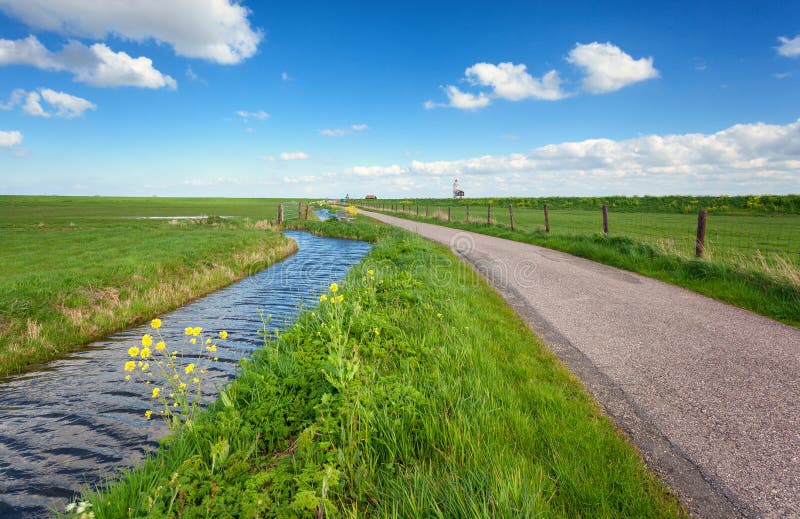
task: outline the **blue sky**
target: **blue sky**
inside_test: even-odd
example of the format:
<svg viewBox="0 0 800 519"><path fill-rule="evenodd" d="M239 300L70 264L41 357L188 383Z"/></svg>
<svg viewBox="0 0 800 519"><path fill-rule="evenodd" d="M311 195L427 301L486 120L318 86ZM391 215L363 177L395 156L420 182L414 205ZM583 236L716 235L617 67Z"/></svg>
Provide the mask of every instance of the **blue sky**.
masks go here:
<svg viewBox="0 0 800 519"><path fill-rule="evenodd" d="M371 3L268 4L222 0L144 0L130 4L79 0L0 0L0 194L239 196L325 196L377 194L382 197L448 196L455 177L469 196L544 195L798 193L800 183L800 2L644 2L616 3L404 2L392 7Z"/></svg>

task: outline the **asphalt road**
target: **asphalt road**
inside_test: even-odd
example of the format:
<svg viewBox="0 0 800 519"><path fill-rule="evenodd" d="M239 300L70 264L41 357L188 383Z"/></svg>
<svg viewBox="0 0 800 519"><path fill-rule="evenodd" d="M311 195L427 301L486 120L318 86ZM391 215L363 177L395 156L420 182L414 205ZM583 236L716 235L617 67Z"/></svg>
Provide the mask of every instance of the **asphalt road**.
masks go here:
<svg viewBox="0 0 800 519"><path fill-rule="evenodd" d="M646 462L684 502L695 517L800 517L800 330L662 282L541 247L375 213L362 212L381 221L409 229L429 239L448 245L484 275L582 382L618 425L639 448Z"/></svg>

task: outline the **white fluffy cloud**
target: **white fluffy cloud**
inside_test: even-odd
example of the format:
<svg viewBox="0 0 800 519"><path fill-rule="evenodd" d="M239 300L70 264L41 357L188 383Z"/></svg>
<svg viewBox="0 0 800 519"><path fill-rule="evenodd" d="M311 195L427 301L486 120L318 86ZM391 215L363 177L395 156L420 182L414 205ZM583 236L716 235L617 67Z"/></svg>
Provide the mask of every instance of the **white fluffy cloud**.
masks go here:
<svg viewBox="0 0 800 519"><path fill-rule="evenodd" d="M439 103L429 100L424 103L424 107L429 110L439 107L449 107L467 110L476 110L490 105L494 99L503 99L513 101L532 99L555 101L574 95L562 89L562 80L557 70L551 70L539 78L535 77L528 73L526 65L507 62L495 64L481 62L473 65L465 70L464 81L478 88L490 88L490 91L466 92L452 85L446 85L443 89L448 98L448 103ZM653 58L649 57L636 60L611 43L594 43L587 44L576 44L566 59L570 63L577 66L584 75L582 82L583 90L593 94L599 94L611 92L630 84L652 78L658 77L658 72L653 66Z"/></svg>
<svg viewBox="0 0 800 519"><path fill-rule="evenodd" d="M365 180L373 190L404 186L422 192L429 192L432 186L441 186L443 190L455 176L474 189L483 189L483 195L498 194L498 190L509 194L536 193L571 195L614 194L726 193L779 192L796 192L800 181L800 120L786 125L739 124L712 134L648 135L625 140L597 139L546 145L521 154L489 155L450 161L412 161L408 166L356 166L343 171L337 180L351 186Z"/></svg>
<svg viewBox="0 0 800 519"><path fill-rule="evenodd" d="M81 116L86 110L96 110L96 105L85 99L62 92L58 92L47 88L42 88L37 91L27 92L22 89L14 89L7 103L0 103L0 108L9 110L21 105L23 111L30 115L48 118L52 116L63 118L73 118ZM42 105L42 101L48 104L53 111L47 111Z"/></svg>
<svg viewBox="0 0 800 519"><path fill-rule="evenodd" d="M350 134L354 132L361 132L368 129L368 125L364 124L353 124L348 128L328 128L319 130L319 134L323 136L330 137L341 137Z"/></svg>
<svg viewBox="0 0 800 519"><path fill-rule="evenodd" d="M293 152L283 152L279 154L279 158L284 161L301 160L305 160L310 158L309 154L305 152L301 151L295 151Z"/></svg>
<svg viewBox="0 0 800 519"><path fill-rule="evenodd" d="M244 122L248 122L250 118L251 119L256 119L261 121L265 120L269 118L269 114L262 110L251 112L243 110L239 110L235 114L242 118Z"/></svg>
<svg viewBox="0 0 800 519"><path fill-rule="evenodd" d="M0 148L10 148L18 145L22 143L23 139L23 134L18 131L0 131Z"/></svg>
<svg viewBox="0 0 800 519"><path fill-rule="evenodd" d="M152 60L146 57L134 58L124 52L114 52L106 44L98 43L88 46L76 41L71 41L58 52L49 51L35 36L31 35L25 39L15 40L0 39L0 66L9 65L26 65L45 70L66 71L72 73L77 81L100 87L116 87L127 86L149 88L176 88L177 84L173 78L160 72L153 67Z"/></svg>
<svg viewBox="0 0 800 519"><path fill-rule="evenodd" d="M0 9L34 28L70 35L100 39L112 34L136 41L154 40L172 46L178 55L194 58L202 58L224 64L236 64L254 55L263 36L261 30L251 27L248 17L251 12L237 1L225 0L144 0L130 1L108 0L104 1L90 0L0 0Z"/></svg>
<svg viewBox="0 0 800 519"><path fill-rule="evenodd" d="M495 97L516 101L528 98L548 100L560 100L568 95L561 90L561 81L557 71L551 70L540 79L534 77L527 73L525 64L516 65L510 62L505 62L497 65L486 63L478 63L466 69L465 76L472 84L491 87Z"/></svg>
<svg viewBox="0 0 800 519"><path fill-rule="evenodd" d="M790 57L796 57L800 56L800 35L798 35L791 39L782 36L778 38L781 43L778 47L776 47L778 53L783 56Z"/></svg>
<svg viewBox="0 0 800 519"><path fill-rule="evenodd" d="M567 61L581 68L585 74L582 84L584 89L590 93L597 94L612 92L634 83L658 77L659 73L653 66L653 58L649 57L636 60L613 44L593 42L589 44L577 44L568 55Z"/></svg>

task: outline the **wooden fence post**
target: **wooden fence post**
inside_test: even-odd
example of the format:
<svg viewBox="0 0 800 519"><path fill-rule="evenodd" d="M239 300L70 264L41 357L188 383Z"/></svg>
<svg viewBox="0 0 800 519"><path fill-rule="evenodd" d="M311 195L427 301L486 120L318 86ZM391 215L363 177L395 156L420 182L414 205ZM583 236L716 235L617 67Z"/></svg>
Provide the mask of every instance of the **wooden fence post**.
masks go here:
<svg viewBox="0 0 800 519"><path fill-rule="evenodd" d="M509 208L510 226L512 231L514 231L514 224L513 205L511 204L509 204Z"/></svg>
<svg viewBox="0 0 800 519"><path fill-rule="evenodd" d="M298 202L298 219L300 219L300 215L302 214L302 202Z"/></svg>
<svg viewBox="0 0 800 519"><path fill-rule="evenodd" d="M416 205L416 216L419 217L419 205Z"/></svg>
<svg viewBox="0 0 800 519"><path fill-rule="evenodd" d="M603 205L602 207L603 223L603 231L604 235L608 235L608 209L607 205Z"/></svg>
<svg viewBox="0 0 800 519"><path fill-rule="evenodd" d="M277 213L277 220L279 225L283 223L283 204L279 204L278 206Z"/></svg>
<svg viewBox="0 0 800 519"><path fill-rule="evenodd" d="M429 216L429 206L426 205L425 210L425 217L428 218Z"/></svg>
<svg viewBox="0 0 800 519"><path fill-rule="evenodd" d="M545 227L546 233L550 233L549 209L548 205L544 203L544 213Z"/></svg>
<svg viewBox="0 0 800 519"><path fill-rule="evenodd" d="M305 209L305 218L303 219L308 220L309 218L309 206L310 205L306 204Z"/></svg>
<svg viewBox="0 0 800 519"><path fill-rule="evenodd" d="M705 244L705 240L707 217L707 210L700 210L698 214L698 218L696 238L696 245L695 254L697 258L701 258L704 256Z"/></svg>
<svg viewBox="0 0 800 519"><path fill-rule="evenodd" d="M491 223L491 211L492 207L490 203L487 207L487 225L490 225Z"/></svg>
<svg viewBox="0 0 800 519"><path fill-rule="evenodd" d="M451 209L448 205L447 214L447 221L450 222L451 220Z"/></svg>
<svg viewBox="0 0 800 519"><path fill-rule="evenodd" d="M466 207L466 222L469 223L470 217L470 212L469 214L470 208L470 207L468 204Z"/></svg>

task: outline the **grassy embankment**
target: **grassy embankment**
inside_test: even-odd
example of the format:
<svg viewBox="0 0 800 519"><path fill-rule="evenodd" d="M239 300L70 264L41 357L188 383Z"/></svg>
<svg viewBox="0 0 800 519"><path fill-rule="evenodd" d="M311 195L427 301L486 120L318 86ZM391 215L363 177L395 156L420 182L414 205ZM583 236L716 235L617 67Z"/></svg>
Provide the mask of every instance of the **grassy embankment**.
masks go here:
<svg viewBox="0 0 800 519"><path fill-rule="evenodd" d="M303 313L295 325L278 336L270 336L215 403L192 425L167 438L158 453L98 494L89 494L96 517L283 517L362 516L439 517L682 517L682 508L647 471L634 449L624 440L581 387L505 303L478 275L444 248L399 230L370 223L307 223L310 231L352 237L377 237L376 246L330 298L342 295L342 302L323 301L318 308Z"/></svg>
<svg viewBox="0 0 800 519"><path fill-rule="evenodd" d="M0 257L0 375L18 372L33 364L79 348L87 342L169 310L230 283L291 253L296 245L279 235L266 220L275 218L278 200L129 198L75 197L22 197L2 196L0 200L0 234L3 244ZM247 217L227 220L212 219L184 220L143 220L130 218L145 216L196 216L200 215L234 215Z"/></svg>
<svg viewBox="0 0 800 519"><path fill-rule="evenodd" d="M524 199L528 206L514 209L515 231L510 230L508 206L493 207L491 224L487 223L486 206L471 205L470 221L466 222L466 205L451 200L421 201L421 217L416 216L416 201L400 205L402 212L378 211L409 219L438 224L552 248L671 283L795 326L800 326L800 214L775 215L779 208L796 211L796 197L770 197L769 209L758 209L753 201L747 215L725 215L719 208L709 216L708 258L700 260L693 257L697 205L690 197L684 197L687 201L672 213L634 212L617 199L594 199L594 205L615 202L622 211L609 207L610 232L607 237L602 234L602 220L599 210L569 209L569 199L549 199L557 208L550 211L551 233L544 233L542 208L532 208L531 199ZM645 206L643 211L662 211L679 197L665 197L663 201ZM424 218L424 202L429 202L429 218ZM682 214L687 206L694 207L695 214ZM451 221L447 221L447 206L451 207Z"/></svg>

